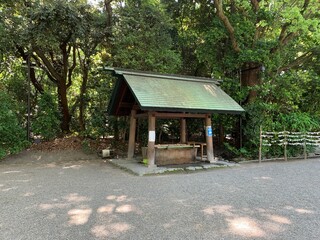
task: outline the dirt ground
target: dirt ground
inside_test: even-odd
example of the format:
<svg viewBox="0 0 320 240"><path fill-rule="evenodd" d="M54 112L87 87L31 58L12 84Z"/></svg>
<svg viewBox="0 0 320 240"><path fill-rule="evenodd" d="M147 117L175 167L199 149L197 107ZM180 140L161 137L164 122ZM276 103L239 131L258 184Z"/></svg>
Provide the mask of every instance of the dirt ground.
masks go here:
<svg viewBox="0 0 320 240"><path fill-rule="evenodd" d="M103 149L108 149L112 150L112 154L119 157L126 156L127 152L127 143L122 141L118 142L113 141L113 139L103 138L105 139L100 139L96 140L87 138L86 139L76 136L69 136L62 138L58 138L51 141L41 142L35 142L28 150L34 151L53 152L57 152L66 150L67 151L76 151L78 155L80 151L85 154L94 154L99 155ZM73 158L72 153L69 157ZM137 148L138 151L138 145Z"/></svg>

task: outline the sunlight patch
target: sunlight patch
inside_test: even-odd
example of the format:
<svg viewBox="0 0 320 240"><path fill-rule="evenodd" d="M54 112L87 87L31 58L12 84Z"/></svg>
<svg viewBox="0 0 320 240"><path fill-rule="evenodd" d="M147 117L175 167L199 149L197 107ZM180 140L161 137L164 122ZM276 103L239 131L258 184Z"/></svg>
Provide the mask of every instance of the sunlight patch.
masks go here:
<svg viewBox="0 0 320 240"><path fill-rule="evenodd" d="M238 217L240 218L236 218L227 220L228 222L229 228L232 233L238 235L245 237L261 237L265 236L265 232L259 227L255 221L249 218L245 217Z"/></svg>
<svg viewBox="0 0 320 240"><path fill-rule="evenodd" d="M35 194L31 192L26 192L23 196L25 197L34 196Z"/></svg>
<svg viewBox="0 0 320 240"><path fill-rule="evenodd" d="M3 172L3 174L17 173L21 173L21 171L7 171Z"/></svg>
<svg viewBox="0 0 320 240"><path fill-rule="evenodd" d="M46 165L46 167L51 168L52 168L56 167L56 163L54 162L52 163L50 163Z"/></svg>
<svg viewBox="0 0 320 240"><path fill-rule="evenodd" d="M41 210L48 210L56 208L61 208L59 209L67 207L68 205L64 203L56 203L54 204L40 204L39 206Z"/></svg>
<svg viewBox="0 0 320 240"><path fill-rule="evenodd" d="M9 187L11 188L2 189L3 192L5 192L17 189L19 187Z"/></svg>
<svg viewBox="0 0 320 240"><path fill-rule="evenodd" d="M91 229L91 233L96 237L101 238L105 238L111 235L114 237L115 237L122 233L131 229L132 228L129 224L119 222L121 223L116 223L105 225L101 225L95 226Z"/></svg>
<svg viewBox="0 0 320 240"><path fill-rule="evenodd" d="M107 196L106 199L109 200L114 200L118 202L120 202L128 200L126 195L114 196L116 195L109 195L111 196Z"/></svg>
<svg viewBox="0 0 320 240"><path fill-rule="evenodd" d="M79 169L83 166L79 165L72 165L68 166L64 166L63 169Z"/></svg>
<svg viewBox="0 0 320 240"><path fill-rule="evenodd" d="M73 193L63 198L65 199L69 202L77 202L75 203L86 201L90 201L90 198L86 197L87 196L82 196L77 193Z"/></svg>
<svg viewBox="0 0 320 240"><path fill-rule="evenodd" d="M109 204L98 208L97 211L98 213L111 214L113 211L115 207L115 204Z"/></svg>
<svg viewBox="0 0 320 240"><path fill-rule="evenodd" d="M267 217L271 220L278 223L283 224L291 224L291 221L287 218L282 216L276 215L268 215Z"/></svg>
<svg viewBox="0 0 320 240"><path fill-rule="evenodd" d="M69 218L69 222L67 222L71 225L82 225L88 222L90 216L92 212L92 210L88 208L86 209L73 209L69 211L68 212Z"/></svg>
<svg viewBox="0 0 320 240"><path fill-rule="evenodd" d="M100 238L109 236L110 232L108 231L106 226L100 225L99 226L95 226L91 229L91 233L96 237L99 237Z"/></svg>
<svg viewBox="0 0 320 240"><path fill-rule="evenodd" d="M315 213L313 211L305 209L295 209L296 212L305 214L308 213L308 214Z"/></svg>
<svg viewBox="0 0 320 240"><path fill-rule="evenodd" d="M132 212L134 211L134 207L131 205L125 204L127 205L123 205L116 208L116 212L121 213L127 213Z"/></svg>
<svg viewBox="0 0 320 240"><path fill-rule="evenodd" d="M216 214L216 213L225 215L226 216L231 216L233 215L232 210L233 207L229 205L219 205L215 206L209 207L203 210L202 210L205 214L212 215Z"/></svg>

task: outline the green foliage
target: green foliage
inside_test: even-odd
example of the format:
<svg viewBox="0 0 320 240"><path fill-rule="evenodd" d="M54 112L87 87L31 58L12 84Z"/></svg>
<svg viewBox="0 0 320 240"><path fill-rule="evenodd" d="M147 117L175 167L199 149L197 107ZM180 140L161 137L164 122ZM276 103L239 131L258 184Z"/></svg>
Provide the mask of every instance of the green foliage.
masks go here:
<svg viewBox="0 0 320 240"><path fill-rule="evenodd" d="M115 53L113 61L114 65L126 68L136 69L148 71L152 71L173 73L178 71L180 67L180 56L173 48L172 40L170 34L172 27L169 16L166 13L163 6L159 2L151 1L126 1L125 5L116 9L119 17L116 19L116 23L113 31L114 33L114 41Z"/></svg>
<svg viewBox="0 0 320 240"><path fill-rule="evenodd" d="M243 130L245 136L244 147L250 152L253 157L257 157L259 144L260 125L264 131L295 131L299 132L314 131L320 131L320 124L319 117L313 114L299 111L286 112L286 113L280 111L282 105L257 101L256 102L246 107L246 111L245 126ZM269 156L279 156L283 155L283 147L277 146L273 146L269 148L265 147L265 151L268 152ZM299 152L301 153L301 150L296 147L288 147L288 154L292 156Z"/></svg>
<svg viewBox="0 0 320 240"><path fill-rule="evenodd" d="M20 151L28 145L27 139L27 135L26 131L22 126L21 122L19 120L16 112L15 112L18 108L16 104L12 99L5 91L0 88L0 135L1 136L0 141L0 159L4 157L9 154L16 153Z"/></svg>
<svg viewBox="0 0 320 240"><path fill-rule="evenodd" d="M113 85L113 79L108 75L104 72L99 71L92 75L88 87L85 97L86 107L87 110L85 119L86 125L86 130L81 134L86 137L97 139L109 135L113 135L112 120L114 119L107 118L106 110L109 102L109 98Z"/></svg>
<svg viewBox="0 0 320 240"><path fill-rule="evenodd" d="M89 140L85 139L84 139L81 144L82 145L82 149L84 153L88 154L92 154L94 151L93 147L91 145Z"/></svg>
<svg viewBox="0 0 320 240"><path fill-rule="evenodd" d="M60 132L60 117L56 101L57 100L50 94L44 93L46 94L41 95L39 100L38 103L38 108L34 119L32 123L32 130L35 135L40 135L43 139L48 140L54 139Z"/></svg>
<svg viewBox="0 0 320 240"><path fill-rule="evenodd" d="M245 148L241 148L239 149L230 144L226 142L225 141L224 145L227 151L229 151L230 154L231 152L232 157L242 157L247 159L252 158L252 156L250 152L251 151L249 151Z"/></svg>
<svg viewBox="0 0 320 240"><path fill-rule="evenodd" d="M47 139L53 138L60 133L58 129L60 125L58 111L62 112L62 108L58 106L57 82L66 87L67 103L64 110L70 109L72 130L85 137L96 138L118 134L123 135L128 131L128 118L116 119L105 114L114 80L97 70L102 65L109 65L140 70L208 76L223 80L221 87L238 102L244 105L246 112L243 119L244 147L241 151L231 145L225 147L239 155L253 156L257 154L259 126L269 130L319 130L320 98L320 51L319 4L317 0L303 1L288 0L270 1L252 1L226 0L222 1L223 10L234 30L234 37L241 51L235 51L231 39L230 32L219 17L213 1L199 0L192 1L156 0L134 1L136 0L112 1L112 11L108 12L107 7L101 8L87 5L87 0L65 1L61 0L9 1L0 1L0 80L4 90L11 96L9 108L17 119L17 125L25 120L26 93L27 82L26 69L21 67L32 47L32 61L38 66L33 80L38 82L47 93L39 98L37 90L33 87L31 93L31 106L34 112L33 131ZM219 131L218 124L222 125L224 132L230 136L238 135L239 117L218 114L213 116L215 131ZM170 136L179 137L179 124L173 120L159 122L157 132ZM201 132L202 123L188 120L188 132ZM255 90L256 98L251 102L247 101L247 96ZM245 85L245 73L257 73L255 76L248 74L246 79L257 80ZM80 123L80 108L82 109L84 124ZM270 151L276 155L282 152L280 148ZM139 137L145 142L147 137L143 135L141 129ZM255 9L254 2L258 3L259 7ZM142 124L141 128L147 129L146 124Z"/></svg>
<svg viewBox="0 0 320 240"><path fill-rule="evenodd" d="M148 159L144 159L143 158L142 163L147 166L148 164Z"/></svg>
<svg viewBox="0 0 320 240"><path fill-rule="evenodd" d="M286 130L284 131L297 132L320 131L320 120L318 116L315 116L305 112L292 112L285 114L281 113L274 118L273 124L262 125L264 131L276 131L280 132ZM283 146L273 145L269 147L263 147L263 154L268 157L276 157L283 156L284 152ZM303 146L287 146L287 153L289 157L300 155L303 153Z"/></svg>

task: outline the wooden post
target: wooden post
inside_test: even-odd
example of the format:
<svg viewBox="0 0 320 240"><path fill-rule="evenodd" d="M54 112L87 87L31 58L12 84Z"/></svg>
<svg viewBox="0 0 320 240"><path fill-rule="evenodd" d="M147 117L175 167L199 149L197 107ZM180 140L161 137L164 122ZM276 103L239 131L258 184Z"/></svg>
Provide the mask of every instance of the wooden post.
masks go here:
<svg viewBox="0 0 320 240"><path fill-rule="evenodd" d="M260 138L259 149L259 163L261 163L262 157L262 126L260 126L260 135L259 140Z"/></svg>
<svg viewBox="0 0 320 240"><path fill-rule="evenodd" d="M180 142L184 144L185 142L186 144L186 120L185 118L181 118L180 123Z"/></svg>
<svg viewBox="0 0 320 240"><path fill-rule="evenodd" d="M306 161L307 157L306 144L307 133L305 131L304 136L304 147L303 145L304 149L304 158Z"/></svg>
<svg viewBox="0 0 320 240"><path fill-rule="evenodd" d="M147 154L148 158L148 167L154 167L155 163L155 141L156 137L155 130L155 115L153 112L149 112L148 117L148 150Z"/></svg>
<svg viewBox="0 0 320 240"><path fill-rule="evenodd" d="M129 139L128 148L128 156L127 154L128 159L132 159L134 155L135 145L136 126L136 110L131 110L130 125Z"/></svg>
<svg viewBox="0 0 320 240"><path fill-rule="evenodd" d="M287 138L286 131L284 128L284 160L287 161Z"/></svg>
<svg viewBox="0 0 320 240"><path fill-rule="evenodd" d="M213 162L215 161L214 159L213 146L212 133L211 116L212 115L207 115L205 119L206 140L207 154L207 159L209 162Z"/></svg>

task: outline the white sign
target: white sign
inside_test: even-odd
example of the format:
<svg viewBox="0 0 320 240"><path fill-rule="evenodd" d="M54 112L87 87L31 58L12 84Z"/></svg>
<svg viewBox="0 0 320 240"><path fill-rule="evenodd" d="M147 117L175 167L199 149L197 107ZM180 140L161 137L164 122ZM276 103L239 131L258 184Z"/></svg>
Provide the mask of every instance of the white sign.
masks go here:
<svg viewBox="0 0 320 240"><path fill-rule="evenodd" d="M206 136L211 137L212 137L213 133L212 131L212 127L210 126L206 126Z"/></svg>
<svg viewBox="0 0 320 240"><path fill-rule="evenodd" d="M156 136L155 131L149 131L149 142L155 142L155 138Z"/></svg>

